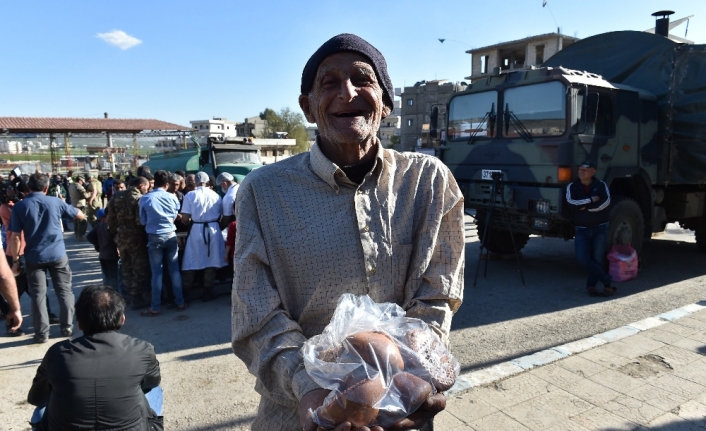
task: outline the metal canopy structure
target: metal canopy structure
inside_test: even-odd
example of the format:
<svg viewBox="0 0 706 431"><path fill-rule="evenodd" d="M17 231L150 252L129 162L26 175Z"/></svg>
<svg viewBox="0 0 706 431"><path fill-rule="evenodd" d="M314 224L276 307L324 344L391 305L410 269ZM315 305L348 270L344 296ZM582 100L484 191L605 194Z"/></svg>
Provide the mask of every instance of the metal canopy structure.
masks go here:
<svg viewBox="0 0 706 431"><path fill-rule="evenodd" d="M70 152L69 137L106 137L106 149L111 165L111 169L114 170L112 137L132 137L133 143L134 163L136 168L138 155L137 142L137 137L181 137L184 142L193 129L164 121L152 119L111 119L106 113L104 118L62 118L40 117L0 117L0 138L8 139L17 138L25 139L30 138L49 138L52 166L56 166L58 162L54 142L58 135L63 135L66 156L70 158Z"/></svg>

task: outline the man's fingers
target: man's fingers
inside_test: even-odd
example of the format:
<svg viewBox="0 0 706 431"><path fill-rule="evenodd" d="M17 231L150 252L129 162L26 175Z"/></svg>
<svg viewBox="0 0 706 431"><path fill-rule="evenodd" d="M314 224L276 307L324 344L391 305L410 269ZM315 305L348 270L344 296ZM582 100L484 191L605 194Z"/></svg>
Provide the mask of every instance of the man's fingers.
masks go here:
<svg viewBox="0 0 706 431"><path fill-rule="evenodd" d="M424 410L436 412L439 412L445 409L446 405L446 397L441 393L437 393L431 397L426 400L424 404L419 408Z"/></svg>
<svg viewBox="0 0 706 431"><path fill-rule="evenodd" d="M20 327L22 323L22 317L20 313L18 312L11 312L7 315L6 320L6 322L9 323L10 329L13 331L15 331L20 328Z"/></svg>

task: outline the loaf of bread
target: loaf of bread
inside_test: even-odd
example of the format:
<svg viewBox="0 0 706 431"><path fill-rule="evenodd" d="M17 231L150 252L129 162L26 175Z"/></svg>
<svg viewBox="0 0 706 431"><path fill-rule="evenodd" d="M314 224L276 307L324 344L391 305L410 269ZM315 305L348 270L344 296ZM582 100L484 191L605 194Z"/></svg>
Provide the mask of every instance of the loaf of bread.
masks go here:
<svg viewBox="0 0 706 431"><path fill-rule="evenodd" d="M418 354L404 360L408 361L420 366L428 372L437 391L443 392L451 388L454 384L456 380L456 372L455 361L438 339L428 331L420 328L409 331L406 335L405 340L406 344Z"/></svg>

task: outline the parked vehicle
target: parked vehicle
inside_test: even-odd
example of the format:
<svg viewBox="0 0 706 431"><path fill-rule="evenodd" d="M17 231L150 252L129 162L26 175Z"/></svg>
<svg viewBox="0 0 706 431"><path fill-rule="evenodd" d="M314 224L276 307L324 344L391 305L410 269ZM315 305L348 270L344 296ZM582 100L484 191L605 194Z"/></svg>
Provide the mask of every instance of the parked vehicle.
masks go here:
<svg viewBox="0 0 706 431"><path fill-rule="evenodd" d="M503 73L473 82L466 91L453 96L447 104L447 138L438 155L451 169L464 194L466 207L475 209L479 235L489 225L488 250L499 253L511 253L522 248L531 234L568 239L574 238L574 229L565 199L566 186L577 177L577 165L588 158L597 164L597 177L609 185L612 203L609 244L630 244L639 252L643 244L653 233L663 231L669 221L695 231L698 248L706 253L706 216L704 210L706 189L706 46L675 43L664 36L640 32L620 31L593 36L575 43L553 56L541 68ZM494 211L491 220L486 216L494 171L501 173L501 191L494 198L499 208L505 200L506 211Z"/></svg>
<svg viewBox="0 0 706 431"><path fill-rule="evenodd" d="M153 172L160 169L173 172L178 170L182 170L189 174L203 171L216 177L223 172L228 172L232 174L237 182L241 182L247 174L263 165L260 155L259 147L246 138L230 138L226 140L219 140L215 138L208 138L208 144L202 147L195 140L195 148L181 149L151 154L149 160L143 164L150 167Z"/></svg>

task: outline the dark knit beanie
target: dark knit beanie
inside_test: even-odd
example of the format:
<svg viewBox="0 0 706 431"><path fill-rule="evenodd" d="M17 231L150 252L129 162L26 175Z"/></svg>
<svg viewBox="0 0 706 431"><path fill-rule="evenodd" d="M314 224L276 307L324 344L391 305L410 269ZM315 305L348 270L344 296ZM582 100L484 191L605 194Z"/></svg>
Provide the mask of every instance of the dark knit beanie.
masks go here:
<svg viewBox="0 0 706 431"><path fill-rule="evenodd" d="M340 34L330 39L321 46L310 58L307 62L302 73L301 94L308 94L312 89L318 68L321 62L327 57L338 52L349 51L356 52L365 56L370 60L379 82L383 90L383 102L392 110L394 109L393 100L394 90L389 75L388 75L386 62L382 54L373 46L363 39L356 35L352 34Z"/></svg>

